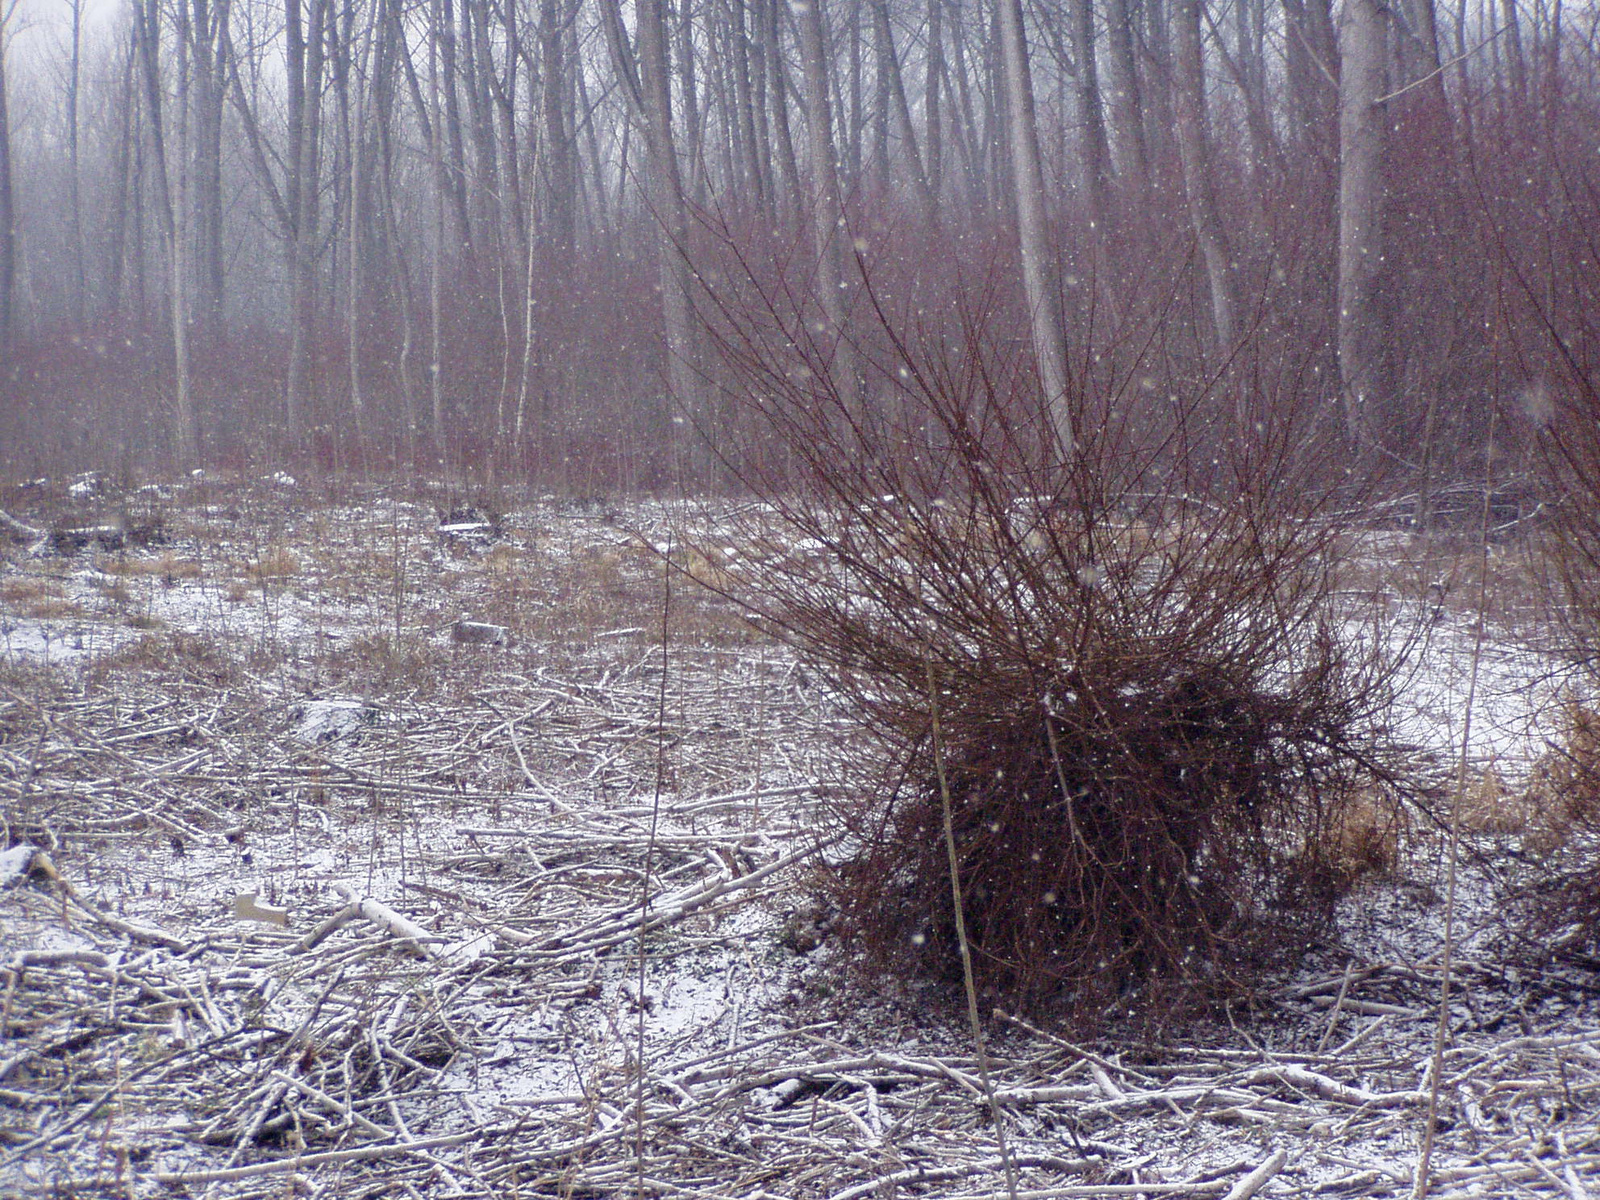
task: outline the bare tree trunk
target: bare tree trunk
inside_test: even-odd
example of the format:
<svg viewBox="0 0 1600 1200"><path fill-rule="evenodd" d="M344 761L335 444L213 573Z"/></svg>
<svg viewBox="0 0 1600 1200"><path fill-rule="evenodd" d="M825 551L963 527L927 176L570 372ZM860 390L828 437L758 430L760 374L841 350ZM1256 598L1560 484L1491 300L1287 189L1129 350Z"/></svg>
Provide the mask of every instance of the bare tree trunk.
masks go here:
<svg viewBox="0 0 1600 1200"><path fill-rule="evenodd" d="M286 207L286 252L289 293L290 348L285 391L286 436L293 445L301 440L310 383L310 358L314 318L314 268L317 251L319 225L321 109L329 0L285 0L288 133L288 150L284 200Z"/></svg>
<svg viewBox="0 0 1600 1200"><path fill-rule="evenodd" d="M763 31L765 0L750 0L746 10L748 55L750 59L752 124L756 145L756 167L763 186L763 215L769 223L775 221L778 215L777 193L778 189L777 172L774 161L771 123L768 102L768 90L773 73L768 60L766 41Z"/></svg>
<svg viewBox="0 0 1600 1200"><path fill-rule="evenodd" d="M708 83L710 107L722 117L709 131L704 141L714 147L719 168L717 175L723 191L737 191L741 197L747 196L748 186L740 186L745 153L735 105L731 99L732 91L731 77L732 37L725 14L719 14L711 22L710 42L712 50ZM706 146L690 148L692 161L702 165Z"/></svg>
<svg viewBox="0 0 1600 1200"><path fill-rule="evenodd" d="M776 142L777 172L782 181L781 193L788 198L788 203L797 222L804 207L801 191L800 174L795 151L789 112L789 94L792 87L784 54L781 33L782 0L757 0L762 14L763 32L769 69L773 124Z"/></svg>
<svg viewBox="0 0 1600 1200"><path fill-rule="evenodd" d="M680 11L673 14L670 0L666 0L663 16L663 64L669 81L667 95L670 104L671 51L665 23L669 17L677 16L677 53L684 127L683 145L687 148L687 156L690 166L690 176L688 189L678 186L679 204L686 194L697 208L703 208L706 202L707 187L702 150L702 117L697 84L691 0L683 0Z"/></svg>
<svg viewBox="0 0 1600 1200"><path fill-rule="evenodd" d="M468 195L464 137L457 84L461 77L458 62L458 45L455 29L454 0L431 0L430 7L432 36L429 43L437 58L430 79L430 89L438 94L430 96L430 107L435 111L432 120L437 128L442 123L441 144L447 189L457 227L457 242L469 267L475 265L477 248ZM442 101L442 108L435 102Z"/></svg>
<svg viewBox="0 0 1600 1200"><path fill-rule="evenodd" d="M1444 95L1436 12L1434 0L1399 0L1406 28L1401 40L1402 60L1405 65L1404 79L1399 82L1407 84L1427 80L1423 87L1435 101L1443 101Z"/></svg>
<svg viewBox="0 0 1600 1200"><path fill-rule="evenodd" d="M1201 27L1202 0L1174 0L1176 84L1175 97L1177 132L1190 220L1204 261L1211 295L1214 342L1219 358L1230 351L1236 332L1237 294L1236 269L1215 188L1204 102L1205 84Z"/></svg>
<svg viewBox="0 0 1600 1200"><path fill-rule="evenodd" d="M374 17L378 23L378 45L373 82L378 161L377 185L382 208L383 238L389 252L389 269L399 318L398 345L396 351L396 374L400 392L402 431L407 463L414 466L417 460L417 394L412 372L415 324L412 279L403 247L396 207L394 176L395 140L394 78L400 56L408 54L400 27L386 12Z"/></svg>
<svg viewBox="0 0 1600 1200"><path fill-rule="evenodd" d="M1381 100L1386 90L1387 18L1378 0L1345 0L1341 24L1338 318L1338 353L1346 430L1359 445L1370 446L1375 434L1374 417L1387 407L1390 387L1384 306L1384 216L1386 187L1383 170L1387 115Z"/></svg>
<svg viewBox="0 0 1600 1200"><path fill-rule="evenodd" d="M1333 118L1337 106L1336 73L1338 66L1338 45L1329 14L1329 0L1283 0L1286 59L1285 97L1288 121L1288 142L1304 151L1317 155L1329 129L1335 126Z"/></svg>
<svg viewBox="0 0 1600 1200"><path fill-rule="evenodd" d="M1114 209L1110 197L1111 158L1104 117L1097 69L1093 15L1090 0L1070 0L1073 45L1077 68L1074 84L1080 121L1082 125L1083 166L1088 192L1091 219L1101 231L1102 239L1111 232Z"/></svg>
<svg viewBox="0 0 1600 1200"><path fill-rule="evenodd" d="M844 216L835 155L820 0L798 0L792 7L797 23L805 86L812 175L811 214L814 249L818 262L817 287L833 346L830 362L833 385L847 411L858 417L863 416L854 356L848 343L843 262Z"/></svg>
<svg viewBox="0 0 1600 1200"><path fill-rule="evenodd" d="M568 70L578 68L567 63L564 53L567 30L575 5L563 12L557 0L541 0L539 8L538 33L540 48L540 110L544 136L542 150L544 164L546 226L550 242L561 260L572 251L575 235L576 178L574 168L574 149L569 135L565 101Z"/></svg>
<svg viewBox="0 0 1600 1200"><path fill-rule="evenodd" d="M1149 185L1149 169L1143 122L1143 113L1133 41L1133 26L1127 0L1104 0L1108 34L1108 79L1110 86L1109 104L1118 171L1126 196L1139 196Z"/></svg>
<svg viewBox="0 0 1600 1200"><path fill-rule="evenodd" d="M462 243L469 243L470 235L464 199L459 189L449 184L445 160L443 94L449 82L441 77L446 67L441 62L441 46L453 44L447 25L449 20L448 0L431 0L428 73L430 126L432 133L429 149L432 184L432 225L429 260L429 388L431 441L435 456L441 461L445 458L446 436L443 391L443 260L446 235L445 196L447 190L458 197L458 223ZM459 127L456 123L457 143L459 147Z"/></svg>
<svg viewBox="0 0 1600 1200"><path fill-rule="evenodd" d="M943 23L942 19L944 0L928 0L927 37L924 94L924 106L927 153L927 177L933 200L936 220L942 193L944 160L943 147L942 83L945 71Z"/></svg>
<svg viewBox="0 0 1600 1200"><path fill-rule="evenodd" d="M1235 0L1234 16L1235 33L1234 48L1230 57L1234 65L1235 81L1241 93L1249 138L1251 175L1257 197L1265 192L1265 173L1275 157L1275 142L1267 105L1267 67L1265 55L1265 14L1263 0ZM1225 47L1225 39L1219 36L1217 45Z"/></svg>
<svg viewBox="0 0 1600 1200"><path fill-rule="evenodd" d="M744 0L728 0L729 8L734 117L739 151L739 169L743 192L752 199L757 209L765 207L767 182L763 175L756 127L751 49L747 26L747 15Z"/></svg>
<svg viewBox="0 0 1600 1200"><path fill-rule="evenodd" d="M231 13L230 0L191 0L193 18L190 32L194 70L193 106L195 119L194 172L194 213L197 266L196 316L210 339L217 340L222 334L225 289L222 169L223 117L226 89L224 50Z"/></svg>
<svg viewBox="0 0 1600 1200"><path fill-rule="evenodd" d="M574 116L574 128L581 128L583 135L583 149L587 151L590 185L594 195L593 211L588 228L595 241L609 249L615 231L614 210L608 204L604 165L594 119L583 119L580 126ZM568 74L573 90L569 96L575 113L590 113L592 108L584 72L581 68L577 46L576 29L571 29L568 34L565 61L570 64ZM619 195L627 161L626 145L628 136L633 126L631 121L624 123L622 131L623 151L619 156ZM581 173L575 170L574 176L579 188L583 184Z"/></svg>
<svg viewBox="0 0 1600 1200"><path fill-rule="evenodd" d="M500 156L500 173L505 181L503 207L508 217L518 257L526 257L528 242L532 235L523 174L523 147L537 145L536 129L539 119L531 89L538 77L533 59L524 46L514 6L499 4L498 9L506 43L506 64L503 78L491 74L490 81L499 127L496 149ZM519 64L524 65L534 77L530 82L528 135L526 139L519 133L518 92Z"/></svg>
<svg viewBox="0 0 1600 1200"><path fill-rule="evenodd" d="M7 63L10 41L6 27L12 8L0 9L0 351L8 350L15 320L14 307L17 235L11 161L11 146L8 97Z"/></svg>
<svg viewBox="0 0 1600 1200"><path fill-rule="evenodd" d="M963 11L959 3L950 9L953 26L950 41L955 86L954 90L960 117L953 130L953 139L961 154L965 200L968 205L980 204L983 186L977 123L971 93L972 87L967 64L965 27L962 18Z"/></svg>
<svg viewBox="0 0 1600 1200"><path fill-rule="evenodd" d="M873 58L873 94L870 123L871 129L870 189L880 203L887 201L891 191L890 162L890 118L891 106L889 65L891 36L887 20L880 23L877 19L881 6L878 0L860 0L871 9L870 17Z"/></svg>
<svg viewBox="0 0 1600 1200"><path fill-rule="evenodd" d="M1170 0L1141 0L1142 16L1142 93L1148 154L1151 168L1157 179L1164 184L1167 170L1177 157L1175 132L1176 120L1172 94L1175 86L1175 70L1170 35Z"/></svg>
<svg viewBox="0 0 1600 1200"><path fill-rule="evenodd" d="M1009 186L1007 114L1001 4L997 2L989 11L989 34L982 46L982 81L981 92L983 105L982 206L987 213L1002 214L1000 220L1015 220L1015 191Z"/></svg>
<svg viewBox="0 0 1600 1200"><path fill-rule="evenodd" d="M642 127L647 145L651 193L657 223L669 388L676 403L694 423L707 417L701 392L692 300L692 275L688 257L688 217L672 131L665 0L638 0L636 11L638 58L636 66L621 20L619 0L602 0L602 18L613 62L635 121Z"/></svg>
<svg viewBox="0 0 1600 1200"><path fill-rule="evenodd" d="M114 154L114 185L105 254L107 276L99 310L100 317L108 318L123 311L128 235L128 229L132 219L130 199L137 188L135 180L138 157L138 119L139 108L137 30L136 24L121 69L118 97L117 139ZM135 241L141 240L136 230Z"/></svg>
<svg viewBox="0 0 1600 1200"><path fill-rule="evenodd" d="M83 0L69 0L70 20L70 52L66 101L68 152L68 173L73 271L73 289L72 304L75 327L82 328L85 318L87 295L86 251L82 213L80 155L80 97L82 77L81 67ZM0 65L0 78L3 78L3 65ZM0 96L0 108L5 103Z"/></svg>
<svg viewBox="0 0 1600 1200"><path fill-rule="evenodd" d="M506 213L499 169L497 141L494 128L491 86L496 70L489 38L489 0L460 0L461 52L460 78L467 102L467 115L473 147L474 168L471 179L475 221L486 254L494 252L503 232ZM496 317L503 317L503 307L496 305Z"/></svg>
<svg viewBox="0 0 1600 1200"><path fill-rule="evenodd" d="M863 0L847 0L844 33L847 46L848 107L846 111L844 98L836 94L838 124L837 134L843 148L835 157L836 171L842 173L844 185L850 188L859 188L862 177L862 136L866 122L863 94L863 69L860 30L860 10ZM827 63L839 53L838 48L829 46L826 27L820 23L823 62ZM802 59L805 54L802 31ZM798 12L792 0L791 11Z"/></svg>
<svg viewBox="0 0 1600 1200"><path fill-rule="evenodd" d="M365 457L365 399L362 369L362 317L366 294L365 234L368 217L361 201L367 188L366 129L369 118L367 81L372 60L376 25L379 19L377 4L373 6L362 34L358 60L353 64L350 57L356 53L354 31L355 9L353 4L346 9L344 43L351 53L336 60L334 75L340 118L340 131L347 177L345 184L347 261L346 328L351 419L357 455Z"/></svg>
<svg viewBox="0 0 1600 1200"><path fill-rule="evenodd" d="M1068 377L1064 335L1049 252L1043 178L1021 0L998 0L1011 154L1025 297L1030 310L1032 336L1046 416L1050 419L1062 460L1070 459L1076 451L1075 431L1067 393Z"/></svg>
<svg viewBox="0 0 1600 1200"><path fill-rule="evenodd" d="M169 173L162 116L162 87L159 46L159 11L157 0L135 6L135 18L144 76L152 153L157 169L157 195L161 232L169 269L168 306L174 358L174 441L179 464L191 463L198 449L190 390L187 337L188 313L185 282L186 272Z"/></svg>
<svg viewBox="0 0 1600 1200"><path fill-rule="evenodd" d="M937 199L931 187L917 141L889 19L888 0L871 0L879 50L879 70L886 79L888 97L901 133L902 143L912 184L920 206L924 223L931 229L937 227L939 217Z"/></svg>

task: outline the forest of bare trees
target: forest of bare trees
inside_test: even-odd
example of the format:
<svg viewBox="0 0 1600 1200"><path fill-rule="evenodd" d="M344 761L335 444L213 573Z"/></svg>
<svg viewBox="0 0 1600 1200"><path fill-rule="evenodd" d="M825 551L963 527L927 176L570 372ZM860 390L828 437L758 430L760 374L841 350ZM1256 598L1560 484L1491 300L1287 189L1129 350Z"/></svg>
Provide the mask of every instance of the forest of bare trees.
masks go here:
<svg viewBox="0 0 1600 1200"><path fill-rule="evenodd" d="M1507 433L1541 419L1596 348L1594 232L1600 228L1600 11L1555 0L1046 0L123 0L9 0L0 19L0 459L15 471L311 461L336 470L442 469L579 491L659 487L711 469L698 435L738 419L719 362L718 312L754 294L814 312L840 395L862 387L856 318L867 303L926 333L983 323L1028 348L1062 448L1074 443L1064 393L1208 395L1239 429L1269 410L1311 413L1339 428L1355 451L1418 472L1482 470L1491 413Z"/></svg>

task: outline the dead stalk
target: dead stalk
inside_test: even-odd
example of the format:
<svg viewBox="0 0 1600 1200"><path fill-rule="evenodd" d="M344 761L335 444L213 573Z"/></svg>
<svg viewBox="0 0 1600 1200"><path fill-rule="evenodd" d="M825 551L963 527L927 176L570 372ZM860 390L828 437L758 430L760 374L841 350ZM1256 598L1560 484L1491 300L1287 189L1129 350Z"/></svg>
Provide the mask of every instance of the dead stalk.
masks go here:
<svg viewBox="0 0 1600 1200"><path fill-rule="evenodd" d="M647 977L646 938L649 925L650 887L654 864L667 753L666 714L669 671L669 627L672 598L671 534L662 560L663 584L660 623L661 678L656 699L656 757L649 827L641 883L638 924L637 1024L636 1161L636 1194L642 1200L646 1194L645 1132Z"/></svg>
<svg viewBox="0 0 1600 1200"><path fill-rule="evenodd" d="M980 1014L968 940L966 934L958 855L955 838L951 797L945 770L937 687L930 659L927 664L927 679L932 727L933 755L940 792L945 846L947 851L956 936L963 969L963 979L969 1019L975 1046L982 1084L994 1127L998 1149L1005 1172L1007 1193L1011 1200L1017 1200L1017 1181L1013 1161L1009 1152L1001 1111L995 1095Z"/></svg>
<svg viewBox="0 0 1600 1200"><path fill-rule="evenodd" d="M1448 844L1444 941L1441 958L1439 1012L1434 1035L1427 1102L1420 1155L1414 1185L1415 1200L1425 1200L1429 1192L1431 1164L1436 1138L1439 1096L1441 1091L1445 1047L1448 1034L1454 945L1454 928L1462 809L1470 765L1473 713L1480 671L1487 616L1486 599L1488 572L1490 503L1493 481L1486 480L1481 514L1478 610L1461 738L1461 748L1455 785L1452 791ZM1491 414L1488 461L1493 462L1494 420Z"/></svg>

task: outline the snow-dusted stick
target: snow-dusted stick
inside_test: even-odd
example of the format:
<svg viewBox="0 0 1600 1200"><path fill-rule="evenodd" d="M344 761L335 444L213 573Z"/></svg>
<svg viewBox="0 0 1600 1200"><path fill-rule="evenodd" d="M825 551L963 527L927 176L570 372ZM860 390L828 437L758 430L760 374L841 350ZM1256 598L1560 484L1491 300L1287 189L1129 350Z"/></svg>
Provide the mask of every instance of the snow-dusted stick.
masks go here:
<svg viewBox="0 0 1600 1200"><path fill-rule="evenodd" d="M1564 1174L1559 1176L1537 1158L1531 1150L1524 1150L1523 1157L1535 1170L1538 1174L1565 1192L1570 1200L1589 1200L1588 1193L1570 1163L1564 1165Z"/></svg>
<svg viewBox="0 0 1600 1200"><path fill-rule="evenodd" d="M1337 997L1330 1012L1327 1024L1317 1046L1317 1052L1321 1053L1326 1047L1339 1021L1354 973L1353 960L1347 963L1340 982Z"/></svg>
<svg viewBox="0 0 1600 1200"><path fill-rule="evenodd" d="M1531 1152L1525 1151L1523 1158L1509 1159L1484 1166L1442 1168L1431 1174L1436 1185L1451 1184L1462 1185L1455 1190L1434 1192L1439 1200L1479 1200L1483 1197L1502 1195L1521 1184L1551 1179L1552 1173L1549 1167L1530 1157ZM1552 1180L1570 1200L1575 1197L1564 1177L1568 1171L1580 1179L1579 1196L1585 1191L1579 1172L1586 1172L1591 1178L1600 1165L1600 1154L1578 1155L1556 1165L1562 1167L1564 1175Z"/></svg>
<svg viewBox="0 0 1600 1200"><path fill-rule="evenodd" d="M269 1085L263 1098L256 1108L251 1119L241 1131L225 1164L225 1168L234 1166L247 1146L253 1143L261 1128L281 1101L289 1088L289 1083L275 1081Z"/></svg>
<svg viewBox="0 0 1600 1200"><path fill-rule="evenodd" d="M1281 1148L1240 1180L1227 1194L1224 1200L1249 1200L1276 1175L1280 1172L1287 1161L1287 1152Z"/></svg>
<svg viewBox="0 0 1600 1200"><path fill-rule="evenodd" d="M646 930L651 931L682 918L733 893L750 889L781 870L818 852L838 840L838 834L812 842L764 867L743 876L733 877L726 872L694 884L668 896L656 898L652 904ZM566 930L545 940L534 952L560 951L559 957L567 957L579 949L587 951L628 940L639 928L637 913L625 915L618 913L576 930Z"/></svg>
<svg viewBox="0 0 1600 1200"><path fill-rule="evenodd" d="M428 957L435 957L438 953L437 947L430 944L438 939L429 931L380 902L369 897L360 897L356 891L344 883L333 883L333 889L366 919L387 929L397 936L412 942L421 953Z"/></svg>
<svg viewBox="0 0 1600 1200"><path fill-rule="evenodd" d="M1086 1064L1096 1065L1106 1071L1136 1078L1149 1087L1159 1084L1155 1078L1099 1055L1087 1049L1040 1028L1019 1017L996 1008L993 1013L997 1019L1021 1029L1036 1037L1068 1052Z"/></svg>
<svg viewBox="0 0 1600 1200"><path fill-rule="evenodd" d="M1387 1027L1392 1018L1392 1013L1379 1016L1340 1046L1334 1049L1331 1057L1336 1061L1341 1060L1369 1040L1378 1032Z"/></svg>
<svg viewBox="0 0 1600 1200"><path fill-rule="evenodd" d="M939 1182L964 1178L974 1175L1002 1171L1003 1163L997 1156L961 1164L907 1168L852 1185L831 1195L830 1200L856 1200L860 1197L895 1194L898 1186ZM1017 1155L1016 1164L1020 1168L1040 1167L1060 1171L1074 1170L1083 1171L1103 1167L1103 1160L1096 1159L1040 1161L1040 1156ZM1022 1192L1023 1197L1033 1192Z"/></svg>
<svg viewBox="0 0 1600 1200"><path fill-rule="evenodd" d="M1343 1011L1375 1016L1388 1015L1410 1018L1415 1018L1422 1015L1419 1009L1383 1002L1371 1001L1346 996L1338 1002ZM1333 1006L1335 1002L1333 997L1320 996L1313 999L1315 1004Z"/></svg>
<svg viewBox="0 0 1600 1200"><path fill-rule="evenodd" d="M1208 1083L1129 1093L1117 1099L1082 1105L1074 1110L1077 1116L1127 1116L1144 1111L1213 1103L1229 1106L1265 1107L1288 1113L1299 1113L1303 1111L1300 1106L1269 1099L1247 1090Z"/></svg>
<svg viewBox="0 0 1600 1200"><path fill-rule="evenodd" d="M381 1041L376 1028L369 1026L366 1031L373 1056L373 1064L379 1074L381 1085L378 1094L389 1112L400 1139L404 1142L413 1142L417 1140L410 1130L401 1113L394 1093L391 1076L385 1058L385 1050L392 1051L393 1047Z"/></svg>
<svg viewBox="0 0 1600 1200"><path fill-rule="evenodd" d="M303 953L314 948L339 928L363 914L359 904L350 903L325 920L306 935L290 949L290 953Z"/></svg>
<svg viewBox="0 0 1600 1200"><path fill-rule="evenodd" d="M28 544L42 540L45 536L44 532L13 517L4 510L0 510L0 533L16 545Z"/></svg>
<svg viewBox="0 0 1600 1200"><path fill-rule="evenodd" d="M1147 1196L1200 1197L1219 1196L1227 1186L1225 1179L1163 1183L1094 1184L1063 1185L1018 1191L1018 1200L1096 1200L1113 1197L1143 1197ZM991 1200L995 1192L959 1193L947 1196L943 1200Z"/></svg>
<svg viewBox="0 0 1600 1200"><path fill-rule="evenodd" d="M1285 1064L1261 1069L1250 1073L1238 1082L1247 1086L1265 1082L1274 1082L1311 1092L1324 1099L1360 1107L1389 1108L1401 1107L1428 1102L1427 1091L1411 1090L1377 1093L1343 1084L1327 1076L1301 1067Z"/></svg>
<svg viewBox="0 0 1600 1200"><path fill-rule="evenodd" d="M328 1151L310 1154L289 1156L242 1166L218 1169L170 1172L156 1171L143 1174L141 1178L172 1187L188 1187L258 1178L310 1170L341 1163L368 1162L456 1146L488 1136L496 1131L476 1129L466 1132L432 1137L415 1141Z"/></svg>
<svg viewBox="0 0 1600 1200"><path fill-rule="evenodd" d="M734 1046L725 1048L675 1065L674 1081L682 1087L725 1077L722 1072L736 1073L748 1070L748 1063L735 1062L727 1066L712 1068L707 1064L737 1058L765 1045L782 1040L835 1027L838 1021L826 1020L794 1029L786 1029Z"/></svg>
<svg viewBox="0 0 1600 1200"><path fill-rule="evenodd" d="M284 1083L306 1097L331 1114L341 1117L347 1122L354 1125L379 1138L392 1139L397 1137L393 1131L375 1123L346 1104L302 1079L295 1078L275 1069L271 1074L273 1081Z"/></svg>
<svg viewBox="0 0 1600 1200"><path fill-rule="evenodd" d="M103 911L84 898L64 879L59 879L60 884L65 890L70 903L97 923L137 941L158 945L180 955L189 951L189 943L156 926L142 922L131 922Z"/></svg>
<svg viewBox="0 0 1600 1200"><path fill-rule="evenodd" d="M1005 1106L1018 1107L1055 1103L1088 1101L1103 1097L1103 1093L1099 1087L1092 1085L1047 1085L1033 1088L1010 1088L997 1090L995 1094L996 1102Z"/></svg>
<svg viewBox="0 0 1600 1200"><path fill-rule="evenodd" d="M1105 1070L1098 1063L1090 1062L1089 1069L1099 1091L1108 1100L1119 1100L1127 1096L1125 1092L1113 1082Z"/></svg>

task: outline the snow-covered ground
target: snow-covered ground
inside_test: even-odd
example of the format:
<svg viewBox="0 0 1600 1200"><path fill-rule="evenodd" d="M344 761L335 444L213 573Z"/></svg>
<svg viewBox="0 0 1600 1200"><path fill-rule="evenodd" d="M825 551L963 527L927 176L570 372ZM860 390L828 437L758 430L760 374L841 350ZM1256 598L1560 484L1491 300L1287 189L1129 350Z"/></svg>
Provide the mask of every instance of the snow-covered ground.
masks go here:
<svg viewBox="0 0 1600 1200"><path fill-rule="evenodd" d="M1345 903L1337 941L1315 947L1252 1005L1154 1045L1135 1027L1085 1045L998 1015L987 1026L989 1086L959 1012L911 987L856 976L815 892L834 757L851 731L788 651L751 630L726 603L668 577L645 543L682 542L674 508L533 502L499 515L448 493L320 495L281 475L241 486L200 479L122 497L107 487L38 488L7 501L14 516L41 527L141 530L140 544L15 547L0 570L0 1195L448 1195L943 1196L1036 1196L1410 1195L1427 1121L1448 897L1438 836L1419 824L1394 877L1364 881ZM1516 833L1475 818L1450 914L1455 958L1432 1163L1435 1195L1587 1195L1600 1188L1600 1007L1592 961L1518 956L1506 897L1531 862ZM1448 608L1432 624L1393 716L1397 735L1418 746L1419 769L1451 779L1465 738L1471 776L1516 786L1561 727L1548 661ZM460 620L505 627L500 644L463 644L452 635Z"/></svg>

